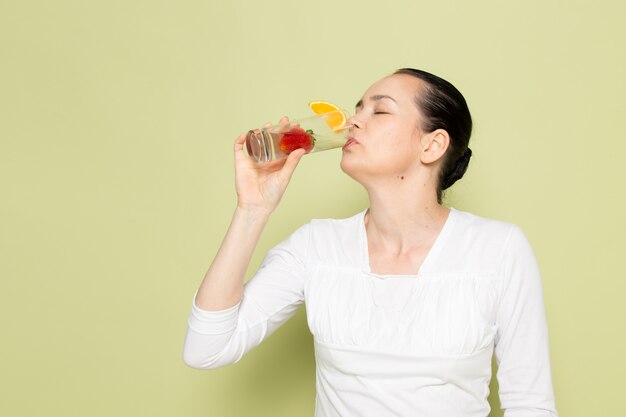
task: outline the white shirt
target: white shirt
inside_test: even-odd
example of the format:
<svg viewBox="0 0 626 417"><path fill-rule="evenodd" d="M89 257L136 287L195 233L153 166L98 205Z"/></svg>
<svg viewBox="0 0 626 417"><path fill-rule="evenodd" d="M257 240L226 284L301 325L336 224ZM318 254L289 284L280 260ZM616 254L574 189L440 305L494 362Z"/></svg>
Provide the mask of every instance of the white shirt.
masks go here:
<svg viewBox="0 0 626 417"><path fill-rule="evenodd" d="M379 275L371 272L364 220L365 210L350 218L313 220L300 228L268 253L256 275L247 283L240 303L223 311L205 311L192 304L184 350L184 360L190 366L207 369L235 363L295 314L300 304L305 302L308 326L314 337L316 365L316 417L360 416L385 417L407 416L426 417L486 417L490 411L488 400L492 353L497 356L500 401L506 417L556 417L556 412L550 370L547 329L540 274L532 249L520 228L512 224L484 218L452 208L448 218L417 275Z"/></svg>

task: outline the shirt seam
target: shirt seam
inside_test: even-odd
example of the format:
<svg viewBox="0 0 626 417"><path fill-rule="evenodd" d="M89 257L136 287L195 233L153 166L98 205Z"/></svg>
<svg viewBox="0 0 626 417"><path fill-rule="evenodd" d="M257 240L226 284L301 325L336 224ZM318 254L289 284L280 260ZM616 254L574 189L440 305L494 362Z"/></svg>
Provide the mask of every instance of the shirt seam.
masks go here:
<svg viewBox="0 0 626 417"><path fill-rule="evenodd" d="M505 267L505 262L507 254L509 250L510 242L512 238L513 233L518 227L512 223L503 246L502 257L496 270L496 274L498 291L497 303L497 307L496 311L499 312L502 304L503 288L504 285L503 280L503 271ZM496 318L495 322L496 330L494 336L494 348L498 344L499 340L498 334L499 332L499 327L500 319L499 314L496 314Z"/></svg>

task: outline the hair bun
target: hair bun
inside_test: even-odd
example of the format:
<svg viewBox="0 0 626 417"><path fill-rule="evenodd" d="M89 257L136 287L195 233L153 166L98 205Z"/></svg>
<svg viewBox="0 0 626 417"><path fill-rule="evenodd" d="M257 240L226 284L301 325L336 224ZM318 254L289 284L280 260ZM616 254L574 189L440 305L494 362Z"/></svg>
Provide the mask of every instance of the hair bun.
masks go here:
<svg viewBox="0 0 626 417"><path fill-rule="evenodd" d="M468 146L461 156L456 162L452 171L447 174L444 178L442 184L442 191L448 188L451 186L457 181L462 178L467 169L472 153L471 149Z"/></svg>

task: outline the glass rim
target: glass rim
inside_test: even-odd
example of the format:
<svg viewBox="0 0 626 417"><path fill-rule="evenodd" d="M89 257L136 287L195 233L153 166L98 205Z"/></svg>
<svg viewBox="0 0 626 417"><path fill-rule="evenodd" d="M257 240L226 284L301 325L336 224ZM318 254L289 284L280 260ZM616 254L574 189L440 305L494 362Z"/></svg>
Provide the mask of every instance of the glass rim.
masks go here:
<svg viewBox="0 0 626 417"><path fill-rule="evenodd" d="M351 114L341 108L339 108L339 109L323 113L310 115L304 117L292 119L289 119L289 123L290 123L307 120L311 120L319 118L326 116L340 113L346 116L346 124L348 124L347 121L351 116ZM278 125L281 123L277 123L274 125Z"/></svg>

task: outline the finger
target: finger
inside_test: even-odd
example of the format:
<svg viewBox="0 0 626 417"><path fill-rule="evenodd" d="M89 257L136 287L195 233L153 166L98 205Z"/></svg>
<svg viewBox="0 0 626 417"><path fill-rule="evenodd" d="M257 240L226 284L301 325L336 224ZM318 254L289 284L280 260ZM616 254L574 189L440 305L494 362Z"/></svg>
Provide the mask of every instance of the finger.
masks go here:
<svg viewBox="0 0 626 417"><path fill-rule="evenodd" d="M254 164L252 160L248 154L244 149L248 134L247 133L243 133L236 138L234 144L234 160L236 165L242 162L248 164Z"/></svg>
<svg viewBox="0 0 626 417"><path fill-rule="evenodd" d="M243 150L243 144L245 143L247 135L247 133L242 133L242 134L238 136L235 140L234 145L234 151L237 152L238 152Z"/></svg>
<svg viewBox="0 0 626 417"><path fill-rule="evenodd" d="M297 149L289 154L284 165L280 171L284 180L288 182L291 178L294 172L302 157L306 152L304 149Z"/></svg>
<svg viewBox="0 0 626 417"><path fill-rule="evenodd" d="M280 133L285 132L291 129L291 125L287 116L283 116L279 121L278 126L278 132Z"/></svg>

